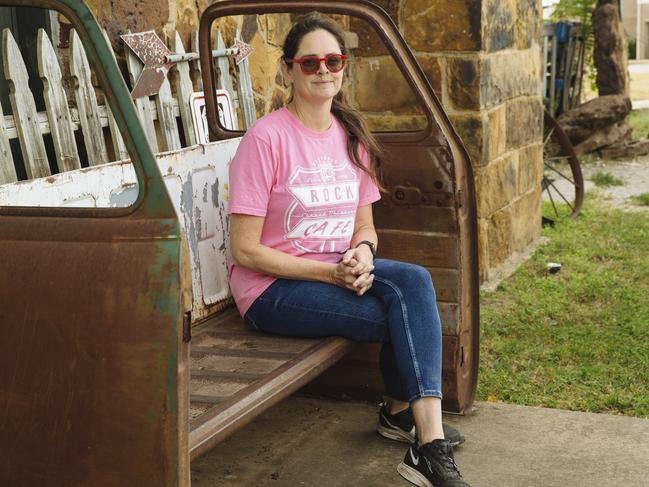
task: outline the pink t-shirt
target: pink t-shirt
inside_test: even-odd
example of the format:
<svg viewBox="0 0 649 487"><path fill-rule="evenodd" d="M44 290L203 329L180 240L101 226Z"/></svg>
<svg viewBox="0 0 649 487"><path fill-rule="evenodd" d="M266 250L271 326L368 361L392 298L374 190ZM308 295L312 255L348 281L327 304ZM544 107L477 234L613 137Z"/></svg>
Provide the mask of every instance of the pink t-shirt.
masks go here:
<svg viewBox="0 0 649 487"><path fill-rule="evenodd" d="M377 201L380 197L379 191L368 175L352 163L347 152L347 138L343 126L335 117L329 129L323 132L313 131L303 126L285 107L258 120L245 134L231 163L229 175L230 192L229 212L265 217L261 238L262 244L291 255L333 263L340 261L340 253L349 248L357 208ZM229 286L242 317L252 304L277 278L231 264L229 271ZM364 152L365 165L368 158Z"/></svg>

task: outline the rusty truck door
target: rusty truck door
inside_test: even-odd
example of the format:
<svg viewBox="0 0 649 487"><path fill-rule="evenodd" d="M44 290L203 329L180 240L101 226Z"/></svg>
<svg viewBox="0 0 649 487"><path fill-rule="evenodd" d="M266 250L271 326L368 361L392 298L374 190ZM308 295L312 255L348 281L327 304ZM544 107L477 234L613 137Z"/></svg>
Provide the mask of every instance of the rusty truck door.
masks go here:
<svg viewBox="0 0 649 487"><path fill-rule="evenodd" d="M380 256L418 263L428 268L436 284L438 304L443 321L443 377L444 409L458 412L467 411L473 402L477 382L479 337L477 219L472 170L468 155L415 57L392 20L381 8L368 1L272 1L226 0L209 5L202 17L200 28L201 65L211 141L240 136L243 132L228 130L219 125L215 93L217 75L210 54L215 43L212 37L220 18L229 17L221 25L228 30L239 23L252 39L242 39L258 47L264 43L254 32L265 29L272 45L268 53L259 55L257 62L264 63L263 55L278 57L282 29L286 26L286 18L271 22L270 15L307 13L314 10L334 16L350 32L353 46L349 69L359 78L367 80L357 92L370 94L354 101L371 116L378 102L397 99L402 95L391 83L395 72L400 74L413 95L403 96L404 104L417 105L419 118L412 116L406 129L387 129L398 117L400 106L376 122L376 134L385 150L382 166L383 182L388 191L374 207L374 216L379 235ZM371 375L376 366L378 347L362 347L354 356L326 374L328 382L350 394L378 383ZM276 93L254 93L254 103L263 106L264 98L276 100ZM272 76L261 82L253 80L252 88L262 89L274 80ZM383 70L388 77L370 78L371 72ZM264 64L258 71L268 73L268 64ZM251 70L255 60L250 56Z"/></svg>
<svg viewBox="0 0 649 487"><path fill-rule="evenodd" d="M139 189L136 200L126 208L0 207L0 438L0 485L101 486L189 485L187 440L188 380L182 368L187 355L182 333L183 315L181 304L180 231L178 221L113 55L89 9L79 0L25 0L12 2L22 7L50 8L65 16L76 30L116 118L135 168ZM12 0L0 0L0 6L11 6Z"/></svg>

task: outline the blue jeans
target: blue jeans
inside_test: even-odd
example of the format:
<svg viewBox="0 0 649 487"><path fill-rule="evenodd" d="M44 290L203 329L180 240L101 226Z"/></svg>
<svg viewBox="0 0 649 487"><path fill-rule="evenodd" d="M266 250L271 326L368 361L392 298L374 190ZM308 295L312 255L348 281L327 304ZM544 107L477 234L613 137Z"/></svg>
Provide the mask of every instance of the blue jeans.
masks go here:
<svg viewBox="0 0 649 487"><path fill-rule="evenodd" d="M245 320L256 330L279 335L315 338L330 336L340 336L361 342L381 342L380 367L388 396L398 400L412 402L422 397L441 397L441 350L442 344L441 327L432 280L428 271L421 266L383 259L375 259L374 284L362 297L351 291L328 283L294 280L278 279L257 298L245 315Z"/></svg>

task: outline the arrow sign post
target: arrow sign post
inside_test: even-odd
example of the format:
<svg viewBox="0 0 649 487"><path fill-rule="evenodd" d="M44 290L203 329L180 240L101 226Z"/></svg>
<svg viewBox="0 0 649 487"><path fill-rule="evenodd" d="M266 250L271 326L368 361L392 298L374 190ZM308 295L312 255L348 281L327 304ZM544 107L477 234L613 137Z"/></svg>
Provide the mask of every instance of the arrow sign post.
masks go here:
<svg viewBox="0 0 649 487"><path fill-rule="evenodd" d="M189 61L198 58L198 53L189 53L177 54L170 51L154 30L138 33L121 35L121 38L144 64L143 70L136 82L131 93L133 99L157 94L165 79L171 66L177 62ZM212 56L215 57L232 55L238 65L252 53L252 46L238 39L231 48L212 51Z"/></svg>

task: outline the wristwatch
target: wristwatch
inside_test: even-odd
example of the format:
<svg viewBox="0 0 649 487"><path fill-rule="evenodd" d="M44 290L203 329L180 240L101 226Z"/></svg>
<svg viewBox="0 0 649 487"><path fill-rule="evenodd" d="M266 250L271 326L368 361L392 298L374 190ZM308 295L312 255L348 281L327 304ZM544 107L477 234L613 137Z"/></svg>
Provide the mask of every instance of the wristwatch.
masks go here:
<svg viewBox="0 0 649 487"><path fill-rule="evenodd" d="M364 244L368 246L369 247L373 257L374 259L376 256L376 248L374 243L370 241L366 240L360 242L354 247L356 248L360 247L359 246Z"/></svg>

